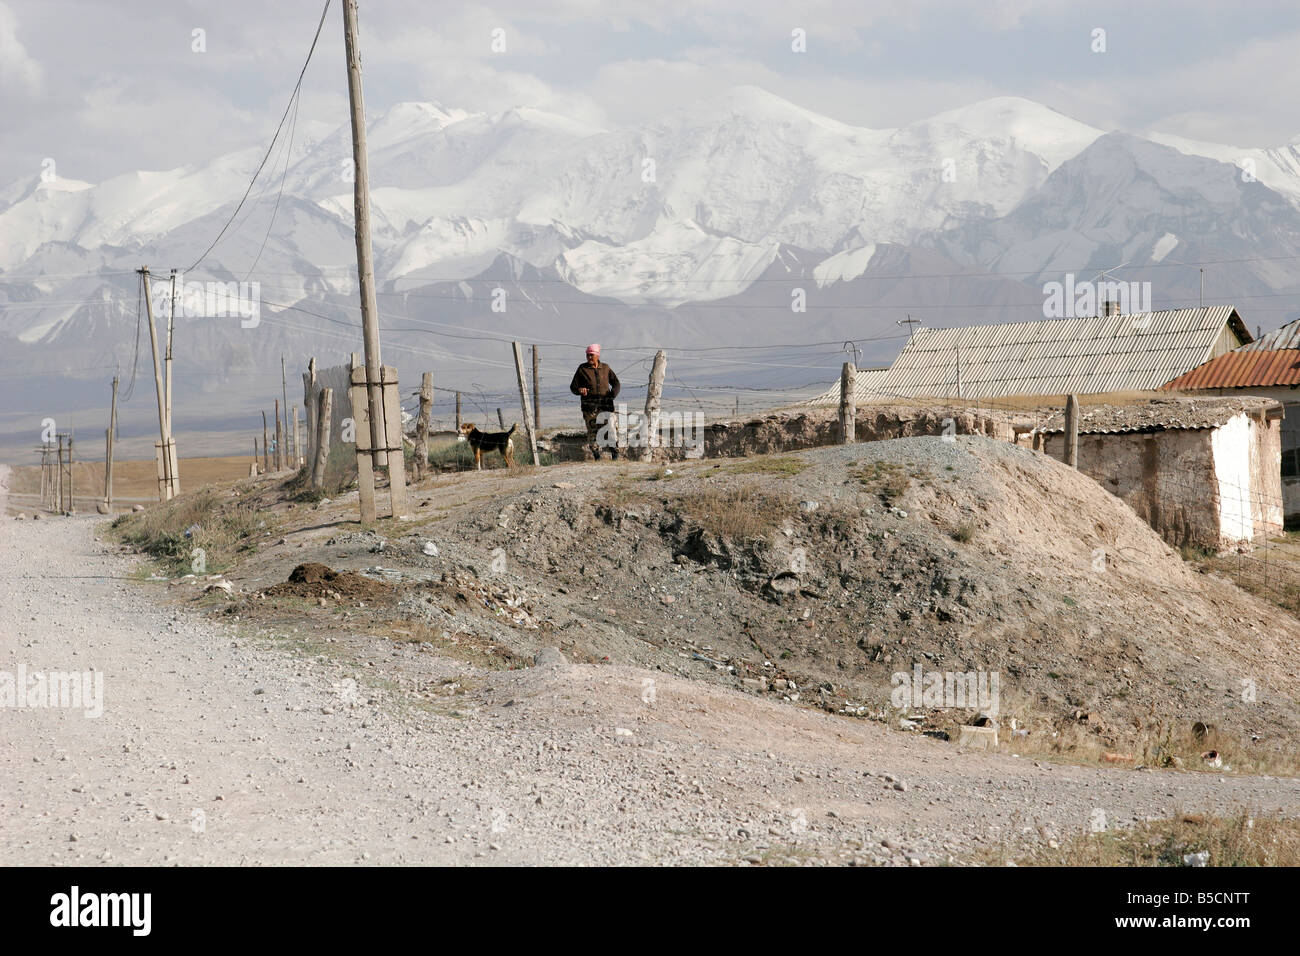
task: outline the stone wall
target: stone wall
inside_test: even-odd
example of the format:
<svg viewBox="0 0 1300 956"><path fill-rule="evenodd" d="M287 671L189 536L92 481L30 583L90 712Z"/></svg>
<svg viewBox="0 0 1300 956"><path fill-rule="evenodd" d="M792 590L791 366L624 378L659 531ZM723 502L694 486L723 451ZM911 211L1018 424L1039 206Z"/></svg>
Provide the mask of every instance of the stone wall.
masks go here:
<svg viewBox="0 0 1300 956"><path fill-rule="evenodd" d="M664 430L659 448L627 450L629 459L669 461L700 457L709 458L738 457L787 452L840 443L837 410L816 408L797 412L776 413L746 420L715 422L704 427L704 446L702 454L673 440L675 435ZM925 435L976 434L1007 441L1015 441L1011 416L986 410L898 405L870 405L857 408L856 438L859 442ZM583 432L564 432L549 436L543 443L559 461L575 461L589 456L584 447L587 438Z"/></svg>

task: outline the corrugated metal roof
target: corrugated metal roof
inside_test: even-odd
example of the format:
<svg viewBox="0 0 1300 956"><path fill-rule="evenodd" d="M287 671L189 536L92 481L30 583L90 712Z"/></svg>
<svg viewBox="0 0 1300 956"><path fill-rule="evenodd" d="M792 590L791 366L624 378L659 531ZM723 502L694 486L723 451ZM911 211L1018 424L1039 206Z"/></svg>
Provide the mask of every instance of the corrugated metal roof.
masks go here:
<svg viewBox="0 0 1300 956"><path fill-rule="evenodd" d="M1183 390L1207 388L1240 388L1300 385L1300 348L1253 351L1242 348L1217 357L1165 384L1162 388L1166 390Z"/></svg>
<svg viewBox="0 0 1300 956"><path fill-rule="evenodd" d="M877 390L888 372L888 368L874 368L872 369L858 369L855 378L855 404L864 404L891 397ZM840 401L840 384L838 380L825 392L800 404L812 406L838 406Z"/></svg>
<svg viewBox="0 0 1300 956"><path fill-rule="evenodd" d="M1146 432L1169 430L1196 430L1217 428L1241 413L1256 413L1281 408L1280 402L1264 398L1218 398L1214 399L1181 399L1159 400L1143 404L1123 406L1107 405L1088 407L1080 412L1079 434ZM1038 427L1037 431L1050 434L1064 432L1064 413L1059 411Z"/></svg>
<svg viewBox="0 0 1300 956"><path fill-rule="evenodd" d="M893 396L958 396L966 398L989 398L1014 394L1048 395L1154 389L1205 362L1224 328L1231 326L1240 341L1249 342L1252 338L1233 306L1220 306L1112 316L1048 320L946 329L918 329L877 388Z"/></svg>
<svg viewBox="0 0 1300 956"><path fill-rule="evenodd" d="M1300 318L1264 335L1255 341L1242 346L1238 351L1291 350L1300 348Z"/></svg>

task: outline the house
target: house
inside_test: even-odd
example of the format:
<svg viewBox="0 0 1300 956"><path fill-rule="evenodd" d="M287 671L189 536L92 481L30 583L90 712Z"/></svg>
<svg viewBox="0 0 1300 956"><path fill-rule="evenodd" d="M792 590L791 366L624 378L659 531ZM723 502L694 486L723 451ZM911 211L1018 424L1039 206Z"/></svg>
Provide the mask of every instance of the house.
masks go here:
<svg viewBox="0 0 1300 956"><path fill-rule="evenodd" d="M1235 308L1228 306L1120 314L1109 304L1105 315L941 329L917 329L885 375L872 379L871 390L893 400L918 397L940 397L974 400L1020 395L1094 394L1155 389L1212 359L1254 341Z"/></svg>
<svg viewBox="0 0 1300 956"><path fill-rule="evenodd" d="M1287 519L1300 518L1300 320L1296 320L1224 355L1220 355L1166 383L1162 388L1172 391L1189 392L1211 396L1256 396L1276 400L1283 405L1285 416L1282 423L1280 469L1284 510Z"/></svg>
<svg viewBox="0 0 1300 956"><path fill-rule="evenodd" d="M1077 467L1126 502L1172 545L1200 547L1217 552L1248 545L1283 528L1282 493L1279 472L1281 404L1266 398L1237 397L1233 398L1175 398L1128 406L1097 405L1080 412ZM1060 412L1039 425L1028 438L1035 449L1065 460L1065 422Z"/></svg>

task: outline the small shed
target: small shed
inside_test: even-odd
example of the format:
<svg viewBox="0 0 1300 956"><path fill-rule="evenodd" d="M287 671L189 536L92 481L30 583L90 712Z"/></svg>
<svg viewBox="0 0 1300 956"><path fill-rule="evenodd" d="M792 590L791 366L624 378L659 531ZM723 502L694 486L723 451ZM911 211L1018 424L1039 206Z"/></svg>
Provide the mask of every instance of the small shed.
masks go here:
<svg viewBox="0 0 1300 956"><path fill-rule="evenodd" d="M1282 403L1286 413L1282 426L1280 468L1285 517L1289 520L1300 517L1300 320L1296 320L1268 333L1258 340L1212 359L1162 386L1165 390L1211 396L1253 396L1273 399Z"/></svg>
<svg viewBox="0 0 1300 956"><path fill-rule="evenodd" d="M1126 502L1172 545L1198 547L1217 552L1249 546L1253 542L1283 529L1283 512L1280 474L1282 406L1266 398L1164 399L1133 406L1098 405L1081 411L1077 467ZM1063 461L1065 452L1064 415L1058 413L1036 428L1032 438L1034 448Z"/></svg>

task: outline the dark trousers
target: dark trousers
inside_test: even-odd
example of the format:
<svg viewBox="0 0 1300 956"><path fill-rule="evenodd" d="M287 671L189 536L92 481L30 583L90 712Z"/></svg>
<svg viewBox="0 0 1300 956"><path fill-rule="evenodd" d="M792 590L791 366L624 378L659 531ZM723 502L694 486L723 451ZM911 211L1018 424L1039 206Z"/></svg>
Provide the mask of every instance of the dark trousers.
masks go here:
<svg viewBox="0 0 1300 956"><path fill-rule="evenodd" d="M581 409L587 434L588 441L598 459L601 455L602 449L598 443L597 437L602 427L606 427L609 423L609 415L598 423L597 418L602 412L613 413L614 409L613 398L599 398L592 400L582 400ZM617 457L617 447L612 445L609 450Z"/></svg>

